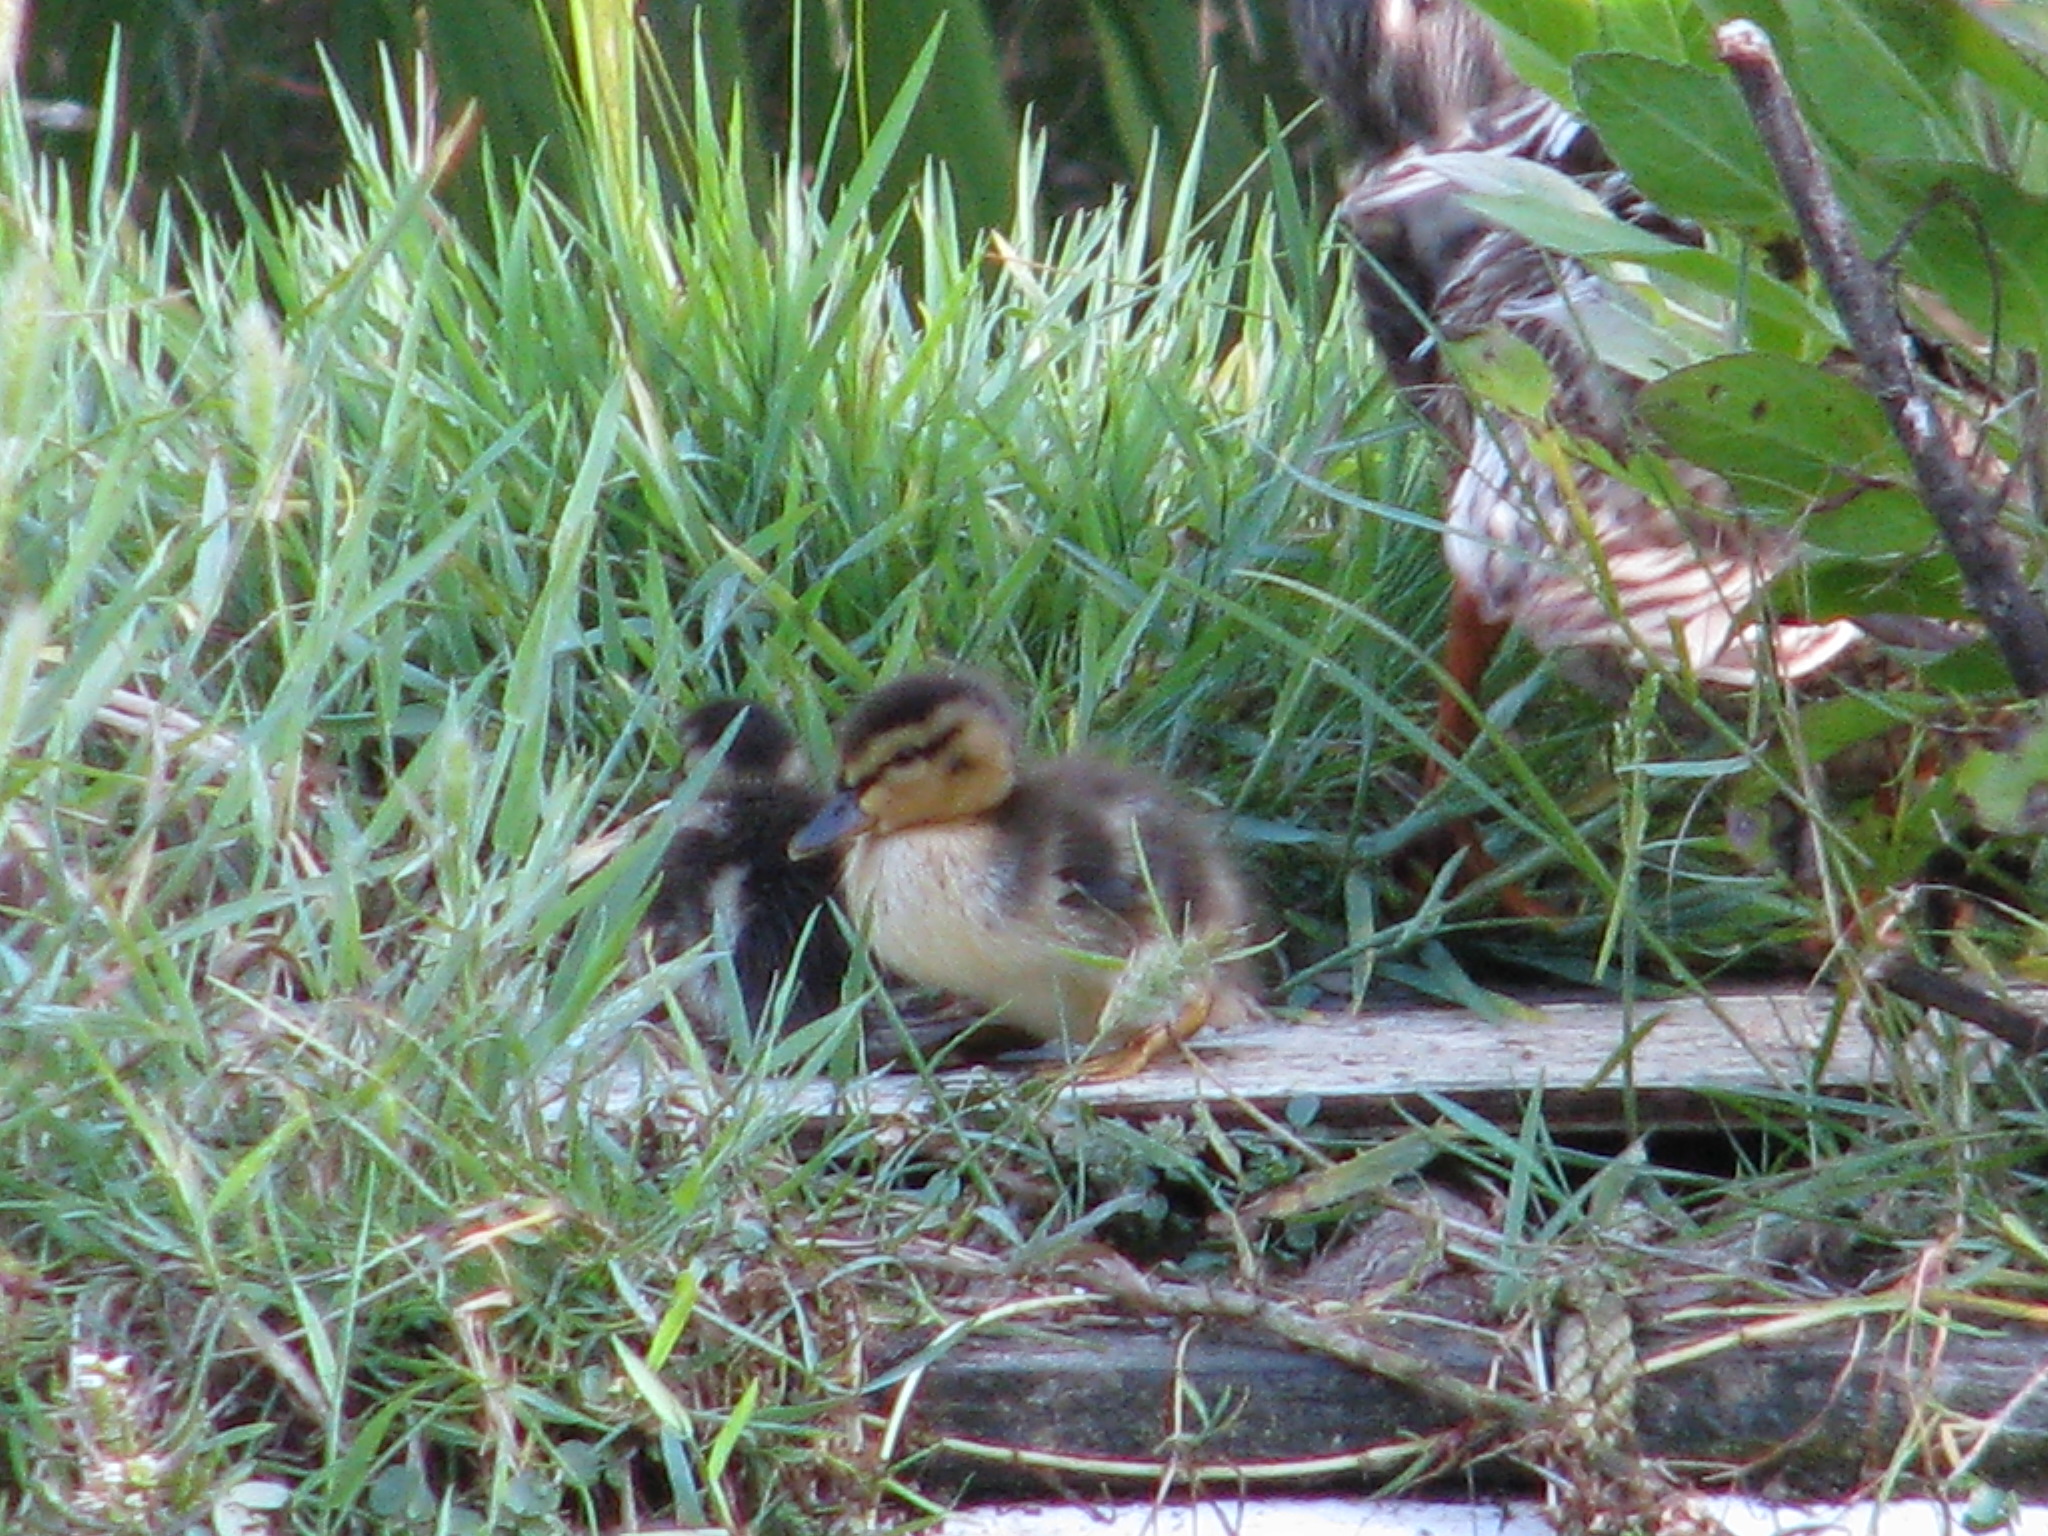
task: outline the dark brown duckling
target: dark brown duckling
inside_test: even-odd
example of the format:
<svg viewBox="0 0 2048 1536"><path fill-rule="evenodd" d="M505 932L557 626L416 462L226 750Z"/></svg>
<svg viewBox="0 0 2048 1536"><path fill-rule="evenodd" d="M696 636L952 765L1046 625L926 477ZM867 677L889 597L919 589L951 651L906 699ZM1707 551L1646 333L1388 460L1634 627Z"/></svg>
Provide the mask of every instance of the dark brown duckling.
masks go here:
<svg viewBox="0 0 2048 1536"><path fill-rule="evenodd" d="M680 728L686 763L694 767L724 746L724 755L666 850L657 889L645 920L649 949L656 961L675 958L702 944L728 952L747 1026L757 1026L787 985L788 1005L779 1016L786 1027L809 1023L839 1006L850 949L831 904L839 873L838 858L791 858L790 840L816 816L827 801L791 727L773 710L752 701L721 698L692 711ZM736 1033L729 987L721 966L706 966L681 981L677 998L706 1041L727 1041Z"/></svg>

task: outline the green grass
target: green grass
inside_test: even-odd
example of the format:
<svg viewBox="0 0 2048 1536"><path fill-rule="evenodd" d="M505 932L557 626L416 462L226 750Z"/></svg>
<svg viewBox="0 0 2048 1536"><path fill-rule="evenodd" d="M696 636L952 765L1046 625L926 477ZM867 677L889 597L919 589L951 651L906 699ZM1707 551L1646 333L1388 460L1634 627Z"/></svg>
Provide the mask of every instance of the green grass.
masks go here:
<svg viewBox="0 0 2048 1536"><path fill-rule="evenodd" d="M671 165L599 153L583 215L514 170L481 232L443 215L435 180L465 142L431 123L353 122L349 183L317 207L252 208L246 241L131 214L121 147L107 136L88 181L66 183L0 120L0 602L0 1525L25 1531L186 1531L232 1502L302 1532L629 1529L640 1519L778 1532L921 1514L866 1384L885 1330L958 1326L1114 1220L1199 1267L1198 1220L1349 1149L1286 1136L1057 1120L1030 1084L895 1126L856 1112L820 1133L781 1087L847 1076L859 1054L851 1015L758 1046L692 1113L656 1112L683 1042L640 1023L690 957L636 980L626 959L660 845L653 807L681 777L669 723L705 694L741 689L782 703L821 756L839 710L876 680L938 656L973 660L1014 680L1044 748L1088 742L1163 767L1233 815L1287 935L1285 996L1390 974L1456 994L1503 957L1557 976L1701 975L1767 948L1798 901L1725 855L1698 752L1643 706L1618 729L1521 652L1505 662L1488 740L1436 802L1417 808L1443 584L1431 522L1431 451L1389 398L1338 294L1341 260L1290 186L1207 219L1195 175L1158 171L1104 210L985 237L960 225L937 174L898 207L875 201L900 115L826 209L791 175L758 201L700 91ZM1751 1173L1774 1207L1825 1206L1825 1180L1897 1192L1872 1240L1890 1254L1949 1233L2000 1283L2037 1283L2035 1175L1972 1162L1985 1115L2033 1135L2040 1109L1983 1107L1965 1082L1915 1069L1898 1115L1845 1116ZM1511 1307L1531 1252L1595 1241L1611 1219L1537 1126L1430 1132L1518 1202L1498 1263ZM1506 874L1593 893L1583 917L1548 936L1497 927L1483 886L1417 902L1380 864L1423 821L1468 806L1485 814ZM1815 1104L1758 1109L1781 1139ZM601 1106L580 1089L609 1071L627 1090Z"/></svg>

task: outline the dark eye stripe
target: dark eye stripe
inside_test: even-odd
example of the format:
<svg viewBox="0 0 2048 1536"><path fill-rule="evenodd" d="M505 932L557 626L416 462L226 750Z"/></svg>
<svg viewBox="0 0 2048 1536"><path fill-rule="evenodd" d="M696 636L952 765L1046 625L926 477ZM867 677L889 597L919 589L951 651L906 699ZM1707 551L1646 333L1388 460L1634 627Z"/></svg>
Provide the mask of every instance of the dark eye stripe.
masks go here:
<svg viewBox="0 0 2048 1536"><path fill-rule="evenodd" d="M961 735L961 727L956 724L933 736L905 744L883 759L860 778L848 786L858 793L864 793L893 770L919 760L929 760L947 750Z"/></svg>

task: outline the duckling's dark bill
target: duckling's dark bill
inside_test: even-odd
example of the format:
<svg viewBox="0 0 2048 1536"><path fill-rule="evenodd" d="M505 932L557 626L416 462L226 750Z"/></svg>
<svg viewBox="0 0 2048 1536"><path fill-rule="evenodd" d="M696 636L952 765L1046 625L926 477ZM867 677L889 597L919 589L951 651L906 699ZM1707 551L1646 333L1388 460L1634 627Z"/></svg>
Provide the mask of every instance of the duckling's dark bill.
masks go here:
<svg viewBox="0 0 2048 1536"><path fill-rule="evenodd" d="M788 845L789 857L797 859L815 856L867 830L874 820L861 806L856 792L849 790L836 794L812 820L797 832Z"/></svg>

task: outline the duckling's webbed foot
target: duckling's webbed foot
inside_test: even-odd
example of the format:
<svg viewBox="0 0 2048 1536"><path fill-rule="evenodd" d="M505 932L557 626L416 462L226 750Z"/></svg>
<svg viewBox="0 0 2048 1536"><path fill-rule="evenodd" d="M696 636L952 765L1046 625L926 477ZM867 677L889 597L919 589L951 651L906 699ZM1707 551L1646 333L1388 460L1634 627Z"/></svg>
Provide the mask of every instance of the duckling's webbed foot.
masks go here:
<svg viewBox="0 0 2048 1536"><path fill-rule="evenodd" d="M1172 1021L1150 1026L1130 1035L1108 1052L1086 1056L1074 1069L1073 1080L1080 1083L1122 1081L1140 1073L1171 1048L1194 1037L1208 1022L1214 1007L1214 993L1206 989L1189 1001Z"/></svg>

